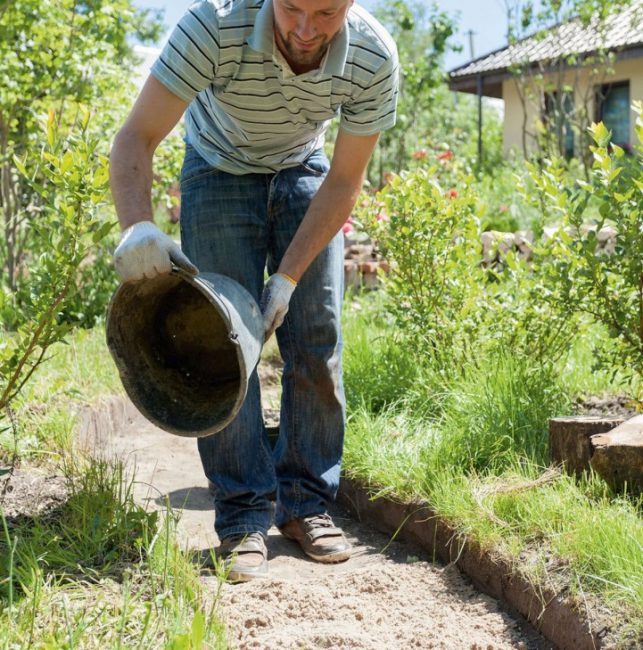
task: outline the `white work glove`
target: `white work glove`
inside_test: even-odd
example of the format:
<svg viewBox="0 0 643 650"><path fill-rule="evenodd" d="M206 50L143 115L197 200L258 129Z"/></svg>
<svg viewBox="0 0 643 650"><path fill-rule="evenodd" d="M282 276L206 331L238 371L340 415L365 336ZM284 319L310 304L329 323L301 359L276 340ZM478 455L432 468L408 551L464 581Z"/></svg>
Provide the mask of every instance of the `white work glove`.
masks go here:
<svg viewBox="0 0 643 650"><path fill-rule="evenodd" d="M297 285L296 281L285 274L277 273L270 277L264 288L261 299L260 304L261 311L263 315L265 335L264 341L268 340L276 329L281 325L288 311L290 299Z"/></svg>
<svg viewBox="0 0 643 650"><path fill-rule="evenodd" d="M150 221L142 221L131 226L124 231L113 257L114 265L117 273L123 282L145 278L152 278L159 274L171 273L173 263L177 266L192 274L197 274L198 270L183 253L178 245L167 235L162 232Z"/></svg>

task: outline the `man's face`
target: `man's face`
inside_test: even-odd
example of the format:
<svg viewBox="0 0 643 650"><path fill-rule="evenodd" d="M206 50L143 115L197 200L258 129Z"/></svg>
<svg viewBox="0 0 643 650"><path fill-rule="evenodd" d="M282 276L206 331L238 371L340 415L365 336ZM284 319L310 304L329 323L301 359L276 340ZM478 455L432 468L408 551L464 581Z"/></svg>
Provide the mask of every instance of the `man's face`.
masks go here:
<svg viewBox="0 0 643 650"><path fill-rule="evenodd" d="M280 50L296 72L300 72L317 67L331 40L343 27L348 11L354 0L273 0L274 15L275 39Z"/></svg>

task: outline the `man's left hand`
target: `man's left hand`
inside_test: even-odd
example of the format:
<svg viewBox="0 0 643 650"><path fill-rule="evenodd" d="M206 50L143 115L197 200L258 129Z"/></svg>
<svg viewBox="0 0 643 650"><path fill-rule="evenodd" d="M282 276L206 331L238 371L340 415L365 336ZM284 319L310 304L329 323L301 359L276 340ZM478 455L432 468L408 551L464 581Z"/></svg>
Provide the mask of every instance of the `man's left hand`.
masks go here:
<svg viewBox="0 0 643 650"><path fill-rule="evenodd" d="M265 335L264 341L268 341L272 334L282 323L288 311L290 299L297 285L296 281L285 274L277 273L270 277L264 288L261 299L260 304L261 311L263 315Z"/></svg>

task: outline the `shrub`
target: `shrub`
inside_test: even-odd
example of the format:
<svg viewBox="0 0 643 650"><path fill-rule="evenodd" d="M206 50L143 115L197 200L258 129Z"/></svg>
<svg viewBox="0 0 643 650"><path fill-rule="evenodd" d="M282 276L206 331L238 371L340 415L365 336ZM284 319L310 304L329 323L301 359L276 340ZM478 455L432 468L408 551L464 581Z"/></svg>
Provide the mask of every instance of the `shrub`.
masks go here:
<svg viewBox="0 0 643 650"><path fill-rule="evenodd" d="M76 282L78 272L89 251L107 236L114 224L97 218L98 211L106 195L108 183L107 159L97 153L99 139L88 134L90 115L85 111L75 133L67 138L61 138L56 128L56 115L52 110L45 125L46 145L23 160L16 159L14 163L43 202L38 225L31 234L33 243L30 253L29 275L14 293L0 284L0 310L14 314L14 332L3 327L0 342L0 413L6 409L45 358L48 348L54 343L64 339L72 324L62 316L78 290ZM17 302L21 306L18 314L14 308Z"/></svg>
<svg viewBox="0 0 643 650"><path fill-rule="evenodd" d="M481 253L478 224L474 214L474 202L470 193L445 190L439 183L434 168L421 168L392 177L389 185L376 197L385 206L375 214L367 208L364 217L383 255L391 263L391 272L385 288L391 299L389 306L401 333L438 370L450 377L464 363L481 321L479 307L480 287L484 282L484 273L479 264Z"/></svg>
<svg viewBox="0 0 643 650"><path fill-rule="evenodd" d="M550 366L566 354L577 331L577 321L567 313L550 312L546 298L553 293L544 276L535 271L544 260L538 258L533 266L510 253L505 254L505 268L501 271L483 268L476 197L469 177L449 170L442 172L436 167L422 168L393 177L389 185L365 208L359 218L368 228L392 268L384 286L399 333L425 361L427 366L447 380L463 373L467 364L477 365L480 358L508 351L544 366ZM444 190L439 180L446 177L452 190Z"/></svg>
<svg viewBox="0 0 643 650"><path fill-rule="evenodd" d="M543 172L530 165L531 176L537 189L532 200L540 204L548 217L560 224L558 231L542 252L551 256L552 262L544 268L551 291L543 299L551 313L585 313L606 326L614 345L603 348L601 361L617 368L628 368L631 380L643 374L643 104L637 103L638 116L636 128L640 143L633 158L628 157L622 148L610 143L610 133L602 123L592 125L590 131L595 144L591 149L594 160L589 182L579 180L572 186L563 182L563 161L553 160ZM608 225L615 230L615 249L613 254L598 254L598 233Z"/></svg>

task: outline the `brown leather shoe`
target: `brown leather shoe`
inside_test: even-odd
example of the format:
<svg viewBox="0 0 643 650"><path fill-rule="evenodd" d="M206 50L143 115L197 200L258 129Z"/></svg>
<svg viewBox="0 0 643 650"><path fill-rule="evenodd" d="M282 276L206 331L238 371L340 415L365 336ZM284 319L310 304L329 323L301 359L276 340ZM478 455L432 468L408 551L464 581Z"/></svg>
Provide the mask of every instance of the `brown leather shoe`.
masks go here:
<svg viewBox="0 0 643 650"><path fill-rule="evenodd" d="M298 542L306 555L319 562L330 563L342 562L349 559L351 555L351 547L340 528L336 527L328 514L324 513L291 520L279 530L287 538Z"/></svg>
<svg viewBox="0 0 643 650"><path fill-rule="evenodd" d="M217 556L223 558L223 567L229 582L244 582L257 577L264 577L268 573L267 550L262 533L249 533L242 535L235 535L224 539L216 551Z"/></svg>

